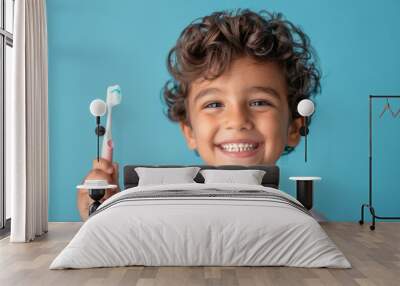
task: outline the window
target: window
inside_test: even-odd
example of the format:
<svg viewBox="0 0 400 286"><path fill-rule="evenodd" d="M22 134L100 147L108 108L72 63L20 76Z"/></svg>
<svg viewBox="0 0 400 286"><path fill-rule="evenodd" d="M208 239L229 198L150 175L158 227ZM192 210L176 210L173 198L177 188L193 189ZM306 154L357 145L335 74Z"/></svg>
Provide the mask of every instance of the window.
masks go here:
<svg viewBox="0 0 400 286"><path fill-rule="evenodd" d="M5 164L4 160L5 150L5 97L11 92L11 69L13 62L12 56L13 38L14 7L14 0L0 0L0 80L0 237L5 231L9 231L9 227L11 214L10 209L10 196L5 187Z"/></svg>

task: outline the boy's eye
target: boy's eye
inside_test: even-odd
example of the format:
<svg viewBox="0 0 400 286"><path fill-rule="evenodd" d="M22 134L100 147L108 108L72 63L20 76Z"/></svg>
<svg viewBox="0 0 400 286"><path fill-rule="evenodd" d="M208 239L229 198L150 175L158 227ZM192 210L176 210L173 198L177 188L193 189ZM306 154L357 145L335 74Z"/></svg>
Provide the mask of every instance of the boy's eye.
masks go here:
<svg viewBox="0 0 400 286"><path fill-rule="evenodd" d="M206 105L205 104L205 108L217 108L222 106L223 105L219 102L213 102L211 103L210 103Z"/></svg>
<svg viewBox="0 0 400 286"><path fill-rule="evenodd" d="M262 100L254 100L256 101L252 101L250 104L250 106L262 106L271 105L268 101Z"/></svg>

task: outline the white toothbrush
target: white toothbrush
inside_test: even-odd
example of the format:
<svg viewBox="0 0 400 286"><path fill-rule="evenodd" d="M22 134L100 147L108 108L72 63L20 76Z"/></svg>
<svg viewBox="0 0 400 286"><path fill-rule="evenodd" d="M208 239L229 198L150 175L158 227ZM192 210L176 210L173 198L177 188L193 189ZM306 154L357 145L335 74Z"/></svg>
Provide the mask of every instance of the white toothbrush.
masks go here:
<svg viewBox="0 0 400 286"><path fill-rule="evenodd" d="M113 145L111 128L112 124L112 108L120 103L122 99L121 90L118 84L107 88L107 96L106 100L107 110L107 116L106 129L103 140L102 151L102 158L103 158L112 162L113 158Z"/></svg>

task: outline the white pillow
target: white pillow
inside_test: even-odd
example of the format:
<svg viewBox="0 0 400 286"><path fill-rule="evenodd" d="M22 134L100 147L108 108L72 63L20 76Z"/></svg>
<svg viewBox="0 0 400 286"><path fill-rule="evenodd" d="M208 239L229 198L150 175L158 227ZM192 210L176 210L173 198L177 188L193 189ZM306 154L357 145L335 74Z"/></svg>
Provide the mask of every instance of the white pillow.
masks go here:
<svg viewBox="0 0 400 286"><path fill-rule="evenodd" d="M199 171L205 179L205 183L227 183L244 184L257 185L261 185L263 177L266 172L262 170L233 170L211 169L207 169Z"/></svg>
<svg viewBox="0 0 400 286"><path fill-rule="evenodd" d="M135 170L139 177L138 186L153 185L173 184L188 183L195 183L194 179L200 169L199 167L189 167L167 168L158 168L140 167L136 167Z"/></svg>

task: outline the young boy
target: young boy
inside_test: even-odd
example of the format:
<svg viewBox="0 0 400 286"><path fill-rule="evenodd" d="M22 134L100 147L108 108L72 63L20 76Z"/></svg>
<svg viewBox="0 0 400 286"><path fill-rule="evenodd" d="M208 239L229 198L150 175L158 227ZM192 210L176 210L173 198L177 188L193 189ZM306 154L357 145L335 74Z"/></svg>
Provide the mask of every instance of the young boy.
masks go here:
<svg viewBox="0 0 400 286"><path fill-rule="evenodd" d="M320 72L315 66L312 50L307 36L297 27L282 18L281 14L271 14L267 12L255 13L249 10L240 10L233 12L217 12L189 25L181 34L176 44L169 52L167 66L174 79L167 82L164 88L164 98L168 106L168 119L179 123L190 149L196 149L206 164L214 165L233 164L245 165L262 164L275 164L285 150L290 152L300 141L299 129L302 124L300 116L296 111L298 102L319 91Z"/></svg>
<svg viewBox="0 0 400 286"><path fill-rule="evenodd" d="M314 53L307 37L302 30L283 18L281 14L271 14L264 11L257 13L247 10L238 10L233 12L216 12L192 23L183 30L176 44L168 53L167 66L173 78L164 85L164 97L168 110L168 118L179 124L189 148L196 150L205 163L211 165L240 165L275 164L281 155L292 151L301 139L299 131L303 120L297 112L298 102L319 92L320 86L320 72L316 67ZM115 184L116 166L102 159L101 163L95 163L87 178L104 178ZM85 192L79 194L78 202L82 217L87 214L88 198ZM109 192L107 197L113 194Z"/></svg>

